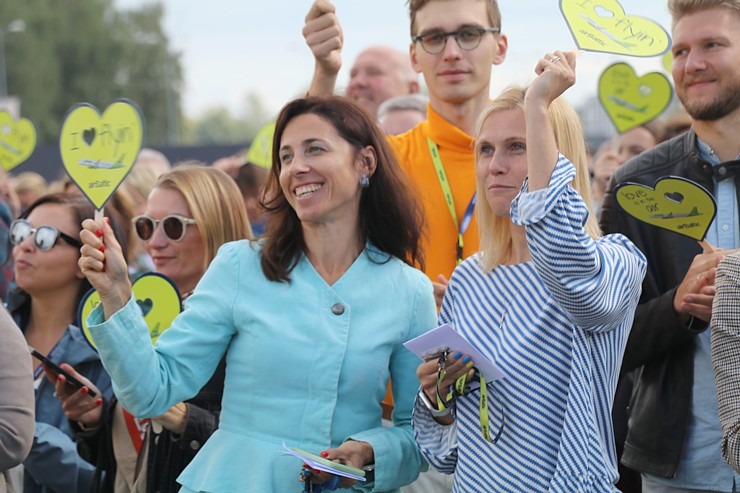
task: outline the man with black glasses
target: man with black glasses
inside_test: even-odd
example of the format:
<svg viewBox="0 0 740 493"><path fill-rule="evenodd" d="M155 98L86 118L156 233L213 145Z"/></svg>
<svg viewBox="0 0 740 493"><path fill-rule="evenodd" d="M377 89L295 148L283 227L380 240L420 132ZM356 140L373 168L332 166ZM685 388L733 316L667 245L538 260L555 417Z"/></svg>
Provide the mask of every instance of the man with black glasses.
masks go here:
<svg viewBox="0 0 740 493"><path fill-rule="evenodd" d="M475 173L473 135L479 113L489 99L491 67L504 61L507 49L507 38L500 33L501 16L496 0L408 0L411 25L410 57L413 68L424 77L430 100L427 120L405 134L388 138L395 148L398 159L419 192L424 206L426 223L425 272L435 284L436 303L441 304L447 280L458 262L478 250L478 237L474 214ZM329 0L316 0L307 16L303 34L316 59L316 66L309 94L313 96L327 96L332 94L341 63L342 32L333 5Z"/></svg>

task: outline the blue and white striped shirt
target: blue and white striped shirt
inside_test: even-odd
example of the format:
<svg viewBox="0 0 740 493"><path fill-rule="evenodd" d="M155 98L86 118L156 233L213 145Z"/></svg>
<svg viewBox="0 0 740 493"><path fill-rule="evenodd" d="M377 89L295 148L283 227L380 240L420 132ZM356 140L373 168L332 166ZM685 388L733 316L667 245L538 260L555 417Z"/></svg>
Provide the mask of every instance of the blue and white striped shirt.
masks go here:
<svg viewBox="0 0 740 493"><path fill-rule="evenodd" d="M623 235L610 235L595 241L584 230L588 211L580 195L570 184L576 172L572 164L561 155L547 189L529 192L527 180L510 208L513 223L525 226L532 261L513 265L502 265L484 273L479 266L480 254L471 257L456 268L449 283L440 316L441 322L448 322L507 374L506 378L489 384L489 416L492 435L500 428L502 408L505 424L499 442L490 444L481 436L478 411L479 390L456 400L454 425L439 425L417 399L414 416L415 435L423 455L434 468L446 473L455 473L454 492L598 492L615 491L613 484L618 477L610 411L622 357L645 275L646 261L641 252Z"/></svg>

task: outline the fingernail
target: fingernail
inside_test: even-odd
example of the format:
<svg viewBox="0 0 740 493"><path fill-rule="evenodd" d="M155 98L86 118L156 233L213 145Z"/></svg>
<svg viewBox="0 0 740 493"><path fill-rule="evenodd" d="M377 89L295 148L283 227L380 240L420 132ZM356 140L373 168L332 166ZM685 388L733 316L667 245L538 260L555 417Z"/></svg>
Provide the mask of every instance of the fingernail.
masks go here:
<svg viewBox="0 0 740 493"><path fill-rule="evenodd" d="M102 229L98 229L95 231L95 235L98 237L103 237L104 233L103 233Z"/></svg>
<svg viewBox="0 0 740 493"><path fill-rule="evenodd" d="M96 400L96 405L99 406L103 404L103 400L99 398L99 399Z"/></svg>
<svg viewBox="0 0 740 493"><path fill-rule="evenodd" d="M463 363L469 363L467 362L471 361L471 358L469 356L465 356L462 360Z"/></svg>
<svg viewBox="0 0 740 493"><path fill-rule="evenodd" d="M89 389L85 386L84 385L81 389L81 391L83 394L87 394L89 391Z"/></svg>
<svg viewBox="0 0 740 493"><path fill-rule="evenodd" d="M469 368L473 366L473 362L471 361L469 361L465 366Z"/></svg>
<svg viewBox="0 0 740 493"><path fill-rule="evenodd" d="M104 221L106 225L109 225L109 219L108 217L104 217Z"/></svg>
<svg viewBox="0 0 740 493"><path fill-rule="evenodd" d="M97 249L101 252L105 252L105 245L99 245L101 246Z"/></svg>
<svg viewBox="0 0 740 493"><path fill-rule="evenodd" d="M456 352L453 356L453 358L458 359L463 354L459 352Z"/></svg>
<svg viewBox="0 0 740 493"><path fill-rule="evenodd" d="M329 455L330 454L326 451L323 451L319 454L323 457L328 457Z"/></svg>

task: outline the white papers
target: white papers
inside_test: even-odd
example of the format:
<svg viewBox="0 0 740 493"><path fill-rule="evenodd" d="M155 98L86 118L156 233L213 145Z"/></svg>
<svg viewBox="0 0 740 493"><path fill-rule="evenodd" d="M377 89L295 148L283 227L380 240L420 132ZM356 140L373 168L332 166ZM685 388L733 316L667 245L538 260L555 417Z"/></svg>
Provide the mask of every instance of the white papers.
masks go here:
<svg viewBox="0 0 740 493"><path fill-rule="evenodd" d="M298 458L310 467L317 470L340 476L345 477L359 481L366 481L363 470L346 465L340 464L324 458L320 456L294 447L289 449L283 441L284 454L293 456Z"/></svg>
<svg viewBox="0 0 740 493"><path fill-rule="evenodd" d="M487 383L505 377L505 374L492 362L485 357L471 344L452 328L451 324L444 324L403 344L422 359L425 360L443 348L447 348L453 353L458 351L471 357L475 366L485 378Z"/></svg>

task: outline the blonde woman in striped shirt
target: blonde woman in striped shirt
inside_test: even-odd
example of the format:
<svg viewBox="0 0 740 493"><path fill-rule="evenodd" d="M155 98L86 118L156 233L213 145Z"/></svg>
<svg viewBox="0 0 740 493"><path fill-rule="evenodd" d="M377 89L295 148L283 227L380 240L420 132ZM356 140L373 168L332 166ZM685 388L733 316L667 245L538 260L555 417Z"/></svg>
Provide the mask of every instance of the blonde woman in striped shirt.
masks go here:
<svg viewBox="0 0 740 493"><path fill-rule="evenodd" d="M537 78L527 89L511 88L495 99L481 117L476 140L478 210L482 251L458 265L449 283L440 316L504 371L507 376L444 402L450 386L476 364L466 355L451 348L441 380L438 361L425 362L416 370L422 385L415 407L414 422L416 439L424 456L435 469L455 475L454 492L616 492L617 468L610 411L622 356L647 265L643 255L622 235L601 236L590 208L589 184L581 125L574 110L559 96L575 82L575 54L556 52L537 61Z"/></svg>

